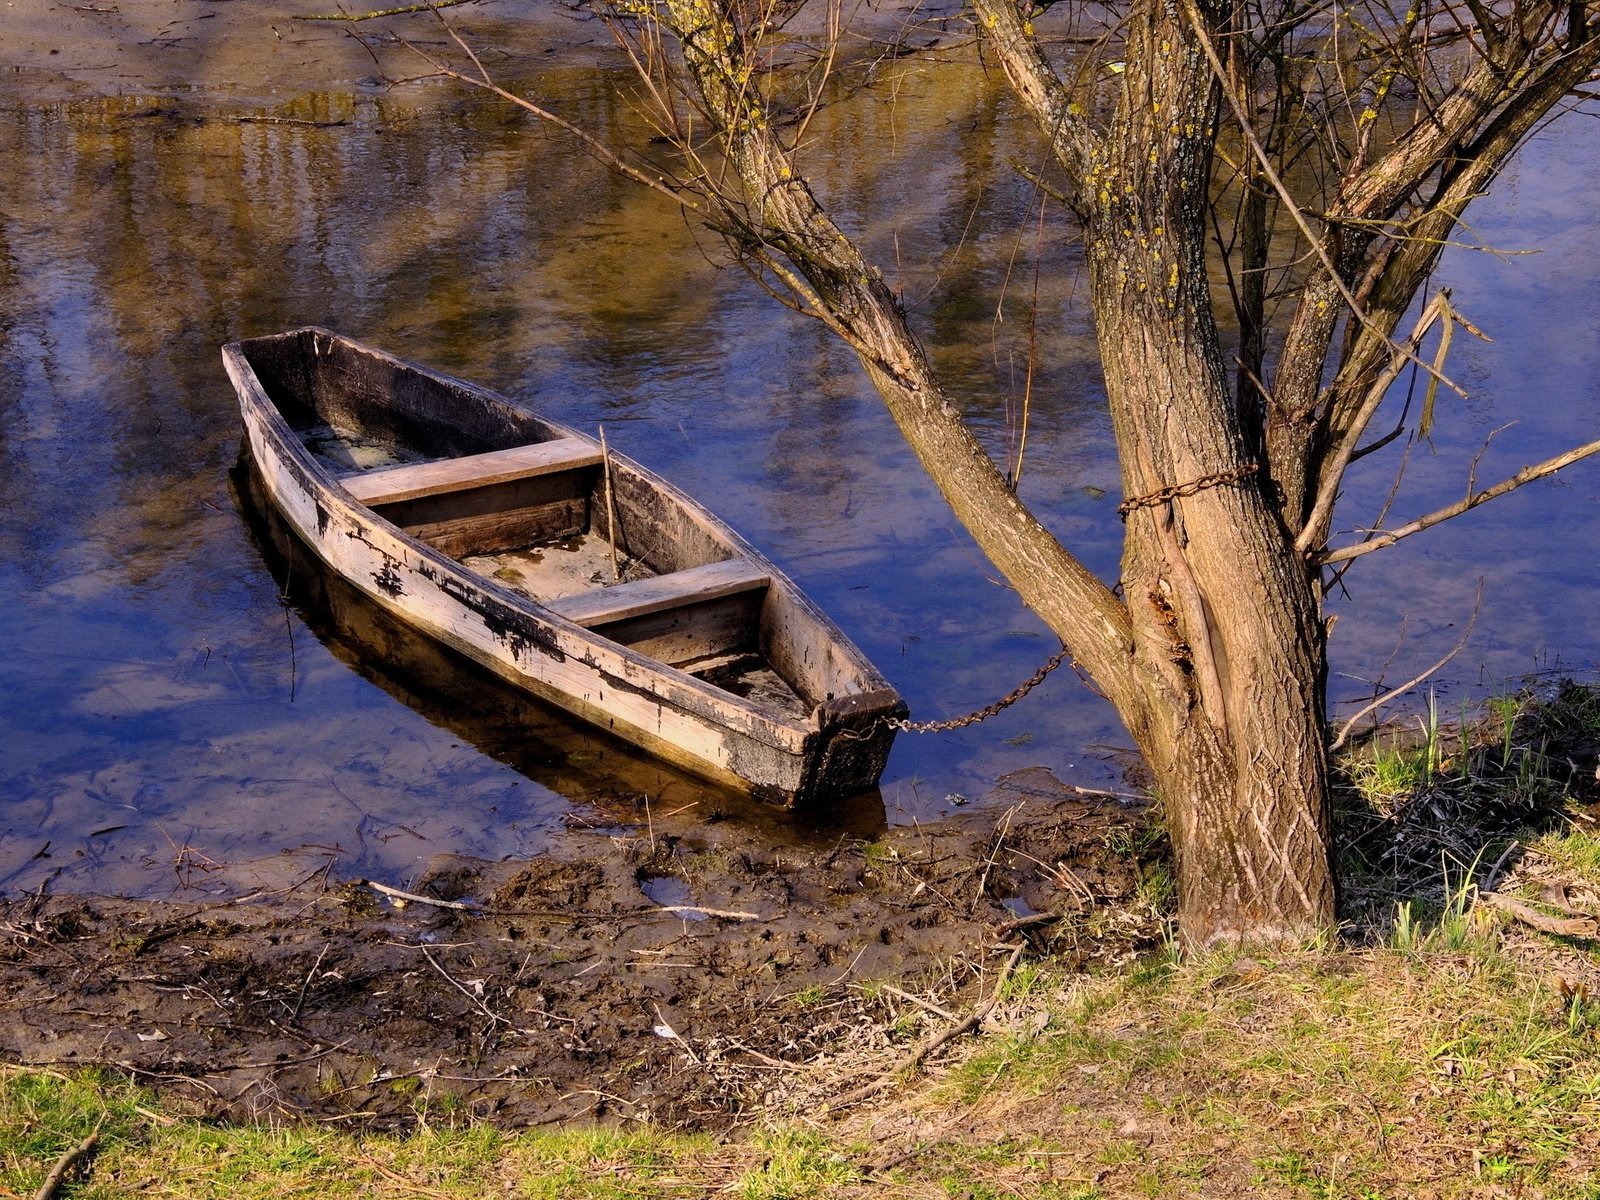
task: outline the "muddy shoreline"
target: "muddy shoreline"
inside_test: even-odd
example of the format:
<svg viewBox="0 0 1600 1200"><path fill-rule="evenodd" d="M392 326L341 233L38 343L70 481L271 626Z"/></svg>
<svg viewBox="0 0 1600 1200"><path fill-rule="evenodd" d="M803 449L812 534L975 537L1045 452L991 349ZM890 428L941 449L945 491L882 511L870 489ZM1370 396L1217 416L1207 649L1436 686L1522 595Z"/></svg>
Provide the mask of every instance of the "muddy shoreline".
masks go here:
<svg viewBox="0 0 1600 1200"><path fill-rule="evenodd" d="M883 1069L942 1020L909 992L952 1014L976 1000L1019 939L1084 966L1121 961L1153 943L1156 923L1138 916L1137 814L1113 802L1069 795L1045 772L1022 772L1007 805L993 804L942 824L814 850L754 843L737 833L665 837L638 826L607 837L572 834L541 860L519 864L439 863L416 892L463 908L397 900L364 884L320 874L287 891L195 904L44 894L0 902L0 1057L25 1064L124 1071L200 1117L255 1122L318 1120L359 1127L400 1128L472 1118L517 1127L564 1121L641 1121L729 1130L757 1110L826 1103Z"/></svg>

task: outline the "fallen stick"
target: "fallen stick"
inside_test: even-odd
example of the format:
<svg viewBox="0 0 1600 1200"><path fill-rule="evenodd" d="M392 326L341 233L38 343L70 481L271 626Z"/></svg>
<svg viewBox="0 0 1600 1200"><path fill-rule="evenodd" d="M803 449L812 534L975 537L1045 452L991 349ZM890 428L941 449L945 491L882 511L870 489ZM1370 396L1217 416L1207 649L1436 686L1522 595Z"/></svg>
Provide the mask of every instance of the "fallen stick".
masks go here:
<svg viewBox="0 0 1600 1200"><path fill-rule="evenodd" d="M1547 914L1531 906L1499 893L1478 891L1478 900L1509 915L1514 919L1538 931L1561 936L1585 938L1595 938L1600 935L1600 919L1584 916L1559 917Z"/></svg>
<svg viewBox="0 0 1600 1200"><path fill-rule="evenodd" d="M95 1131L86 1136L79 1144L63 1153L45 1178L35 1195L34 1200L53 1200L71 1170L92 1154L100 1139L99 1131Z"/></svg>
<svg viewBox="0 0 1600 1200"><path fill-rule="evenodd" d="M1025 945L1010 947L1012 953L1005 966L1001 969L989 998L977 1005L968 1016L953 1026L926 1038L913 1049L912 1053L894 1067L877 1078L828 1104L825 1108L835 1111L850 1107L891 1086L902 1072L921 1063L931 1053L950 1041L979 1027L996 1005L1007 980L1024 953Z"/></svg>
<svg viewBox="0 0 1600 1200"><path fill-rule="evenodd" d="M705 916L733 920L760 920L764 919L760 913L724 910L688 905L660 906L656 911L678 914L701 914Z"/></svg>
<svg viewBox="0 0 1600 1200"><path fill-rule="evenodd" d="M1033 926L1063 919L1063 913L1051 911L1045 911L1024 916L1002 923L998 928L997 932L1003 936Z"/></svg>
<svg viewBox="0 0 1600 1200"><path fill-rule="evenodd" d="M433 957L426 946L418 944L416 948L421 950L427 960L441 976L480 1010L494 1023L503 1023L510 1025L509 1019L489 1009L482 999L451 976Z"/></svg>
<svg viewBox="0 0 1600 1200"><path fill-rule="evenodd" d="M471 902L442 900L404 891L369 880L360 880L359 883L391 898L410 903L416 903L440 908L477 913L482 911L478 904Z"/></svg>
<svg viewBox="0 0 1600 1200"><path fill-rule="evenodd" d="M953 1021L958 1020L952 1013L928 1000L888 984L880 984L878 990L918 1005L944 1019Z"/></svg>

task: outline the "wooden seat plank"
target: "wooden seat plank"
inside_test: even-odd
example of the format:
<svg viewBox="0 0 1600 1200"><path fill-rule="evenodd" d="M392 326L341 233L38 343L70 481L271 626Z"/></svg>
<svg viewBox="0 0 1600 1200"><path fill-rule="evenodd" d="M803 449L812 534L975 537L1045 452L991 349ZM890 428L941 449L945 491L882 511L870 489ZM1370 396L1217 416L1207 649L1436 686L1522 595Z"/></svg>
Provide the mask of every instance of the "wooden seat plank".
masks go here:
<svg viewBox="0 0 1600 1200"><path fill-rule="evenodd" d="M592 442L578 438L563 438L554 440L454 458L377 469L343 476L339 482L358 500L367 505L389 504L430 496L479 488L506 482L601 464L600 449Z"/></svg>
<svg viewBox="0 0 1600 1200"><path fill-rule="evenodd" d="M582 626L592 627L762 588L770 585L770 575L742 559L730 559L641 580L602 587L576 595L545 602L546 608Z"/></svg>

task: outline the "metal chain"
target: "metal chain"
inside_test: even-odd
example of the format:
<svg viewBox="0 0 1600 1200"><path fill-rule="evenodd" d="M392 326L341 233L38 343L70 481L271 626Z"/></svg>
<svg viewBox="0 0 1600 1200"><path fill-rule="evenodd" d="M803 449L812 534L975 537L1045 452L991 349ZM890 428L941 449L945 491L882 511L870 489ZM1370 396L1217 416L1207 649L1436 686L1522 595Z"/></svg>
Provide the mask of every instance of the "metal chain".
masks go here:
<svg viewBox="0 0 1600 1200"><path fill-rule="evenodd" d="M1226 471L1217 472L1180 484L1165 487L1147 495L1134 497L1124 500L1117 509L1119 515L1125 522L1130 512L1143 507L1154 507L1174 499L1191 496L1210 487L1236 483L1257 473L1260 464L1249 462Z"/></svg>
<svg viewBox="0 0 1600 1200"><path fill-rule="evenodd" d="M1045 663L1027 680L1006 696L985 708L961 717L940 721L917 722L901 719L887 719L886 724L897 730L915 733L944 732L976 724L998 713L1021 699L1064 661L1069 659L1068 650L1064 647Z"/></svg>

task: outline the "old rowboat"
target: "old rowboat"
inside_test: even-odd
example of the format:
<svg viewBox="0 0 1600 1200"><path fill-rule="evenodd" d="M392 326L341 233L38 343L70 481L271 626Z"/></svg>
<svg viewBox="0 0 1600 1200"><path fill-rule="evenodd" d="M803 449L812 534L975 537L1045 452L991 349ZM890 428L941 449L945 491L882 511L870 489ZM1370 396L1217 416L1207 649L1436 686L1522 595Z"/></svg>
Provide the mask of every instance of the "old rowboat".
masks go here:
<svg viewBox="0 0 1600 1200"><path fill-rule="evenodd" d="M322 562L386 610L535 695L697 774L780 803L803 804L872 787L881 774L903 705L897 693L831 621L743 539L676 487L582 433L551 422L506 397L394 357L323 329L310 327L224 345L222 359L239 396L248 442L268 498Z"/></svg>

